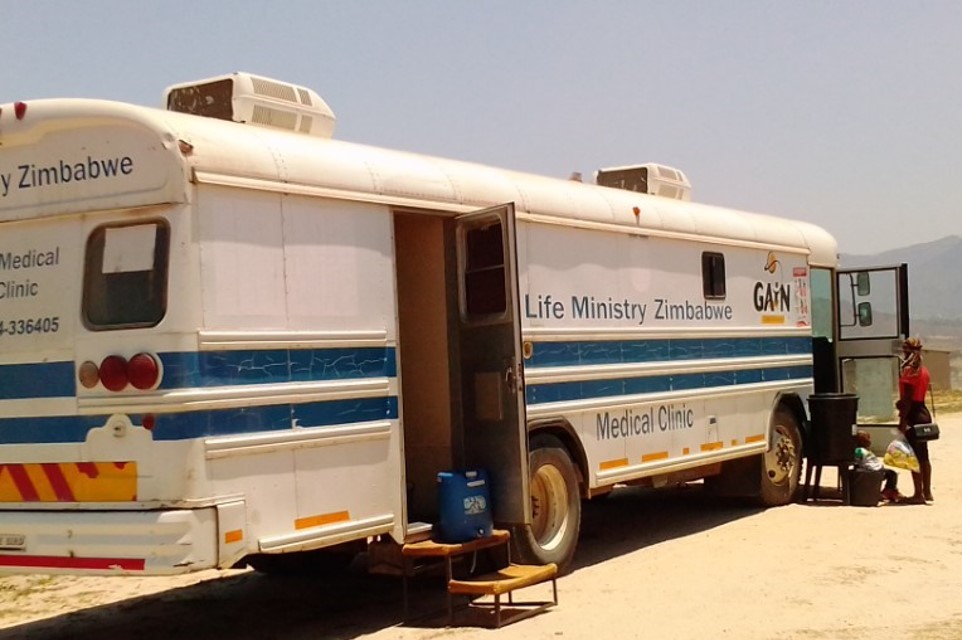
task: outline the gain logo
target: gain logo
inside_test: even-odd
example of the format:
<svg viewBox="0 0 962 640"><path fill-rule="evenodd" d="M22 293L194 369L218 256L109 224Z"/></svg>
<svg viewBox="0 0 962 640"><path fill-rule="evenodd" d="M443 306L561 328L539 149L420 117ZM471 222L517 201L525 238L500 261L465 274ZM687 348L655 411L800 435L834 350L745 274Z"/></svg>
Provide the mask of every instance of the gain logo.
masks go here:
<svg viewBox="0 0 962 640"><path fill-rule="evenodd" d="M774 275L776 271L780 268L780 262L775 256L774 252L769 252L766 259L766 263L763 269L770 274Z"/></svg>
<svg viewBox="0 0 962 640"><path fill-rule="evenodd" d="M754 286L753 295L754 306L758 312L769 313L786 313L790 311L791 303L791 285L781 283L781 264L774 252L768 252L763 270L774 277L766 281L757 281Z"/></svg>

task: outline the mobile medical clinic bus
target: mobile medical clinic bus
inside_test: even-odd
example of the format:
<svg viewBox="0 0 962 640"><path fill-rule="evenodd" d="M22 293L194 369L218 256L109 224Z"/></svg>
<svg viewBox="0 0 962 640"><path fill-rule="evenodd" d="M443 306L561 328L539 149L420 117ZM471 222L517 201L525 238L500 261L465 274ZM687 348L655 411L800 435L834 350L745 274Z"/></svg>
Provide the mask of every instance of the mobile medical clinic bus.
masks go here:
<svg viewBox="0 0 962 640"><path fill-rule="evenodd" d="M851 286L840 308L836 243L825 231L810 224L689 202L683 173L654 165L598 172L615 187L549 178L333 140L334 114L313 90L247 74L234 74L169 89L166 110L95 100L41 100L0 104L0 571L171 574L244 563L272 569L376 541L402 543L437 518L437 474L450 469L487 469L495 522L512 530L517 551L526 561L569 563L578 541L581 500L605 494L619 483L659 486L704 478L715 487L740 486L767 505L786 504L797 491L806 435L806 398L817 387L841 389L844 330L861 341L869 329L868 288ZM891 358L891 339L881 339L880 346L880 357Z"/></svg>

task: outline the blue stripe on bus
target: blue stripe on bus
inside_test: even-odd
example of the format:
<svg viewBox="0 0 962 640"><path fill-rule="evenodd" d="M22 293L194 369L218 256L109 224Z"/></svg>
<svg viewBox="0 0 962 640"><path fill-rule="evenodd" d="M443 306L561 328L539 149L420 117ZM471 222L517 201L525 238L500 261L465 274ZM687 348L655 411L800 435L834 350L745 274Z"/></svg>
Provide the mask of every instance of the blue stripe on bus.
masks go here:
<svg viewBox="0 0 962 640"><path fill-rule="evenodd" d="M393 347L359 348L296 349L187 352L159 353L165 371L160 389L173 389L252 384L359 379L373 377L393 377L397 375L396 353Z"/></svg>
<svg viewBox="0 0 962 640"><path fill-rule="evenodd" d="M588 365L622 364L745 357L812 354L811 337L783 337L646 339L640 340L602 341L534 342L532 356L525 361L526 368Z"/></svg>
<svg viewBox="0 0 962 640"><path fill-rule="evenodd" d="M73 397L76 393L73 361L40 363L16 364L0 366L0 400L32 398Z"/></svg>
<svg viewBox="0 0 962 640"><path fill-rule="evenodd" d="M717 372L646 376L601 380L595 380L526 385L526 402L530 405L567 401L587 400L604 397L699 389L708 390L764 382L812 378L812 367L807 365Z"/></svg>
<svg viewBox="0 0 962 640"><path fill-rule="evenodd" d="M155 414L154 440L167 441L248 433L290 430L294 424L300 427L313 427L339 425L398 418L398 401L396 396L298 404L289 404L225 409L219 410ZM0 419L0 444L59 443L83 443L90 429L104 425L109 415L94 416L67 416ZM140 414L130 414L133 424L139 424L142 418Z"/></svg>
<svg viewBox="0 0 962 640"><path fill-rule="evenodd" d="M170 352L158 354L163 364L164 374L159 388L165 390L233 385L359 379L371 377L395 377L397 373L396 352L393 347L366 348L297 349L194 352ZM0 365L0 400L69 397L77 396L74 361Z"/></svg>

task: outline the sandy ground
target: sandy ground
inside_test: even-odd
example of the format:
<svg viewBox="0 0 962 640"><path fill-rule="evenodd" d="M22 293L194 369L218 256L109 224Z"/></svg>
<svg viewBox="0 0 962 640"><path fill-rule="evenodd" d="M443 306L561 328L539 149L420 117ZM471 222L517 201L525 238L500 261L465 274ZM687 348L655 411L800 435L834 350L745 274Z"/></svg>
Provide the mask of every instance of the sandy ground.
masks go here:
<svg viewBox="0 0 962 640"><path fill-rule="evenodd" d="M559 607L493 632L475 627L446 628L435 618L402 626L400 586L397 578L367 575L360 562L341 580L271 578L248 571L208 572L175 578L90 578L21 576L0 578L0 638L201 638L470 639L496 636L507 639L620 638L672 639L725 638L750 640L900 638L945 640L962 638L962 467L954 462L962 459L962 414L940 417L943 439L931 445L936 503L926 506L845 507L835 498L763 511L744 504L707 499L698 486L660 492L626 489L601 502L586 505L582 539L573 572L559 580ZM438 610L443 606L441 582L421 577L414 586L414 603L421 610ZM550 588L540 584L521 593L521 597L547 597ZM827 470L821 483L830 498L834 492L835 475ZM900 472L900 488L911 490L910 475Z"/></svg>

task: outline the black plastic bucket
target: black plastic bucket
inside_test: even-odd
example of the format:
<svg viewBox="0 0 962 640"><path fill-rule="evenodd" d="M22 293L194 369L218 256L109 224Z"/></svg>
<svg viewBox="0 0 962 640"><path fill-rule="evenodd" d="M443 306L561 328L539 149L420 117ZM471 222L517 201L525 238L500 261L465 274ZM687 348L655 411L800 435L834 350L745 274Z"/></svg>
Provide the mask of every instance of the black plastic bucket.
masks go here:
<svg viewBox="0 0 962 640"><path fill-rule="evenodd" d="M849 473L849 490L850 504L854 506L862 506L873 507L878 505L881 497L881 486L884 479L884 470L875 471L858 468L852 468Z"/></svg>

